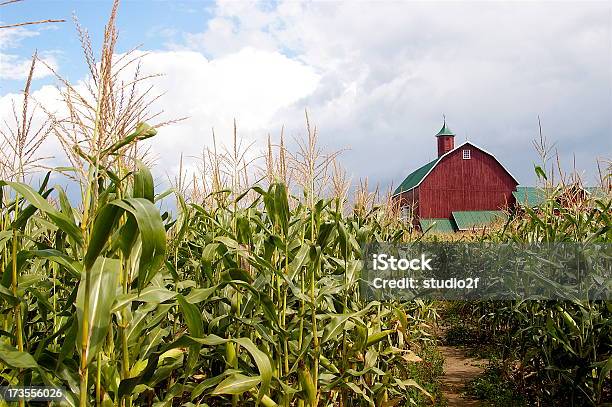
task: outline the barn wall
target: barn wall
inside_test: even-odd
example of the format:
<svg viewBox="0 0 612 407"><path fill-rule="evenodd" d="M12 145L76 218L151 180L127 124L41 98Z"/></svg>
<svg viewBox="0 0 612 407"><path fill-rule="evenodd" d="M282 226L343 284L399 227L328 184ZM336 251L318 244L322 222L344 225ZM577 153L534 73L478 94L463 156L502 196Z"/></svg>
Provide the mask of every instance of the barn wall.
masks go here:
<svg viewBox="0 0 612 407"><path fill-rule="evenodd" d="M419 215L423 218L451 218L451 211L484 210L496 210L515 203L511 192L516 188L517 183L493 157L472 146L467 145L454 151L442 159L420 185L419 192ZM471 159L465 161L462 157L462 152L465 148L471 150Z"/></svg>

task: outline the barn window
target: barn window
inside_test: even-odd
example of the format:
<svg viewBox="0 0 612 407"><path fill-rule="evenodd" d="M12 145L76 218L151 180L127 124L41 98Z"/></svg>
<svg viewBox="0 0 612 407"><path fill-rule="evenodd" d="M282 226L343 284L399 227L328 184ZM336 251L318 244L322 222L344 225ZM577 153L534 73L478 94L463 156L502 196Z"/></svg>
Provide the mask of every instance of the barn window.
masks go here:
<svg viewBox="0 0 612 407"><path fill-rule="evenodd" d="M407 205L402 207L401 208L400 215L400 219L405 222L410 222L413 220L414 210L414 205Z"/></svg>
<svg viewBox="0 0 612 407"><path fill-rule="evenodd" d="M471 150L467 149L464 149L463 152L463 158L464 160L468 160L471 159Z"/></svg>

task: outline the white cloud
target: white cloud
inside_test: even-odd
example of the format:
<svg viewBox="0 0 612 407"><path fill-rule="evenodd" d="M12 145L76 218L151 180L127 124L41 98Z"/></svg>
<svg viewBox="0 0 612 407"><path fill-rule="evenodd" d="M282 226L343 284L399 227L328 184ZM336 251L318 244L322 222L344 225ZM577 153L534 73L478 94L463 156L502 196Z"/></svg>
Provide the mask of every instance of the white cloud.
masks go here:
<svg viewBox="0 0 612 407"><path fill-rule="evenodd" d="M3 80L25 80L29 72L31 63L31 59L21 57L7 50L18 48L24 39L38 36L40 32L20 27L0 30L0 78ZM34 79L38 79L52 74L53 73L42 64L38 64L33 75ZM57 61L51 53L42 53L39 57L54 69L57 69Z"/></svg>
<svg viewBox="0 0 612 407"><path fill-rule="evenodd" d="M318 82L318 75L310 68L277 52L264 51L251 48L246 48L210 61L200 53L192 51L149 51L142 59L142 75L161 73L165 75L148 80L162 96L151 108L152 111L164 110L161 121L187 117L184 121L161 129L151 145L152 151L159 159L156 173L164 179L166 171L172 176L177 172L179 156L182 152L186 157L199 155L204 147L212 145L212 131L214 127L219 145L228 145L232 137L233 118L237 120L241 138L252 140L266 135L270 121L279 110L290 106L314 91ZM31 95L52 112L62 108L56 89L46 86ZM11 102L20 103L21 97L13 93L0 97L0 111L5 120L12 115ZM44 148L45 155L62 156L57 143L47 143ZM60 159L52 160L54 166L63 164ZM131 73L126 71L126 77L131 77Z"/></svg>
<svg viewBox="0 0 612 407"><path fill-rule="evenodd" d="M23 58L17 55L5 53L0 53L0 77L5 80L25 80L29 73L31 66L31 60ZM39 62L35 66L33 79L39 79L48 76L53 75L52 71ZM57 70L58 65L53 55L40 56L40 59L46 63L50 67L54 70Z"/></svg>
<svg viewBox="0 0 612 407"><path fill-rule="evenodd" d="M9 29L4 29L0 30L0 49L17 48L23 39L38 36L39 34L37 31L28 29L23 27L16 27Z"/></svg>
<svg viewBox="0 0 612 407"><path fill-rule="evenodd" d="M232 1L218 1L214 17L207 22L207 30L201 33L186 35L187 45L197 49L205 49L206 53L214 57L238 51L248 45L259 49L272 50L278 50L278 41L274 38L273 31L274 20L278 21L276 14L264 11L256 3Z"/></svg>
<svg viewBox="0 0 612 407"><path fill-rule="evenodd" d="M190 51L157 51L149 53L143 60L144 73L164 72L164 76L154 79L156 90L165 93L154 108L164 109L164 120L189 116L185 121L161 129L159 135L151 145L154 151L160 158L160 167L169 169L176 166L181 152L187 155L198 155L204 146L211 146L213 127L219 144L228 144L232 136L233 118L237 120L241 138L249 140L261 139L270 130L268 126L277 112L294 104L314 91L318 83L318 75L310 68L277 52L264 51L251 48L245 48L239 51L211 60L206 59L201 53Z"/></svg>
<svg viewBox="0 0 612 407"><path fill-rule="evenodd" d="M279 130L284 123L288 136L304 133L304 108L308 108L320 131L320 140L331 149L350 147L342 158L354 178L367 177L384 185L400 182L404 175L436 154L433 135L441 125L441 113L446 113L451 128L456 131L458 144L467 138L495 153L523 183L533 182L532 163L536 158L529 143L537 134L537 116L541 114L544 132L556 142L562 159L567 164L575 152L578 166L594 174L594 157L612 156L612 76L612 6L608 3L509 3L317 2L283 1L272 3L218 1L213 17L199 33L184 34L184 43L173 42L175 51L154 51L145 58L144 70L166 74L154 80L158 90L167 92L157 105L165 110L165 118L190 116L189 120L162 129L152 146L160 157L161 170L175 168L179 154L196 155L204 145L210 146L212 126L221 140L231 137L232 118L237 118L240 135L252 141Z"/></svg>
<svg viewBox="0 0 612 407"><path fill-rule="evenodd" d="M244 45L282 51L318 71L322 77L315 92L300 103L276 116L269 126L276 129L283 122L294 132L303 132L303 108L308 107L321 132L321 140L334 148L351 147L343 159L355 177L369 176L376 181L398 183L406 173L435 154L434 135L440 125L442 113L446 113L459 142L468 138L498 153L503 162L526 183L533 182L532 160L537 159L529 141L537 135L537 116L541 115L545 131L551 140L557 140L562 159L569 164L573 152L584 159L577 163L594 175L594 157L612 155L612 125L609 113L612 109L612 54L612 6L608 3L498 3L312 2L281 1L273 9L265 9L261 4L218 1L215 17L202 33L189 35L186 43L218 58Z"/></svg>

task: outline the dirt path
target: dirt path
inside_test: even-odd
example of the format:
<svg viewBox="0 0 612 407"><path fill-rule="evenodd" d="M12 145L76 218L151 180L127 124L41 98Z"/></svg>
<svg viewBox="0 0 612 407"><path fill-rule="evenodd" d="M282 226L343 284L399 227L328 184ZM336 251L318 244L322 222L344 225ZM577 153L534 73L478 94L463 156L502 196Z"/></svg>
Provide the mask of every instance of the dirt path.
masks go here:
<svg viewBox="0 0 612 407"><path fill-rule="evenodd" d="M442 379L442 386L443 392L448 402L448 407L463 406L481 406L481 401L466 398L462 396L466 383L473 379L478 375L483 372L486 361L467 357L462 349L456 347L444 346L438 348L445 358L444 367L444 375Z"/></svg>

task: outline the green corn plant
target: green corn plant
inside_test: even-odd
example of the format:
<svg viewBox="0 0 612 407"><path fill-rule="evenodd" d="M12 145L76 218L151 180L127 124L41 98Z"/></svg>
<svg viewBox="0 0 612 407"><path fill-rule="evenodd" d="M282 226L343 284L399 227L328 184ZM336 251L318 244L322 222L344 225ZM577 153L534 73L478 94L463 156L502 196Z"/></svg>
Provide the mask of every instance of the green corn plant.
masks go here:
<svg viewBox="0 0 612 407"><path fill-rule="evenodd" d="M520 383L530 398L545 403L559 403L587 405L600 405L610 391L609 383L612 357L608 339L612 336L609 301L579 301L568 295L565 301L552 301L536 300L505 302L488 302L466 305L477 320L481 334L502 347L504 359L518 360L523 370L522 376L531 378ZM612 203L609 196L589 197L585 200L564 200L570 193L565 186L549 187L549 196L539 208L525 208L524 213L516 213L503 229L491 233L483 238L495 242L572 242L608 245L612 242L612 225L610 218ZM585 251L586 261L590 253ZM602 279L610 276L602 275Z"/></svg>
<svg viewBox="0 0 612 407"><path fill-rule="evenodd" d="M77 289L72 291L70 295L76 305L76 322L73 318L69 325L77 326L76 335L71 338L80 350L80 363L79 370L80 382L79 399L81 405L87 405L89 397L89 368L106 338L111 319L111 309L116 297L120 263L114 256L120 251L124 257L138 260L137 273L138 289L142 290L152 279L165 259L165 230L158 210L151 201L153 192L149 170L141 166L133 176L133 192L131 197L116 200L116 192L119 186L109 178L110 182L91 182L96 189L95 194L88 192L87 196L97 195L99 200L91 205L85 205L80 227L75 221L74 210L67 201L63 192L59 189L63 210L58 210L45 199L52 190L46 190L46 179L39 193L23 183L0 181L0 186L7 186L24 199L16 200L12 210L14 221L10 224L14 231L40 222L39 216L43 215L51 228L51 235L55 234L56 249L25 246L17 253L17 238L12 238L12 250L11 273L4 273L3 279L10 275L16 281L18 270L28 266L28 262L52 262L71 271L72 276L81 279ZM113 233L119 233L118 221L124 214L129 217L121 232L120 238L109 244L109 239ZM126 139L148 137L152 129L143 125ZM19 341L23 334L23 327L17 324L16 337ZM49 305L44 296L36 295L37 303ZM27 201L28 205L19 213L20 205ZM83 223L88 217L94 220L87 225ZM15 297L17 284L13 284L13 297ZM117 149L109 149L108 154L114 153ZM17 349L23 353L23 343ZM64 343L64 349L70 344ZM4 218L11 216L8 212Z"/></svg>
<svg viewBox="0 0 612 407"><path fill-rule="evenodd" d="M107 159L136 141L155 135L150 127L143 125L94 157L82 153L92 169L83 195L89 203L73 207L61 187L49 188L46 181L36 190L23 183L2 180L1 280L2 324L7 337L1 344L1 379L11 383L58 385L68 389L67 403L74 405L133 405L172 404L317 406L321 405L366 406L400 403L431 403L435 398L411 372L411 366L424 360L414 351L432 342L430 332L437 319L437 304L420 300L406 303L369 301L360 297L357 285L362 265L361 244L376 241L403 242L429 238L391 221L385 206L367 206L347 215L336 199L294 196L282 181L236 193L222 189L211 193L224 197L188 203L177 190L156 194L150 170L137 161L132 168ZM611 335L608 303L530 301L498 304L487 302L464 305L480 323L482 333L497 339L509 358L519 358L527 370L544 366L538 377L551 393L536 396L545 401L557 396L554 389L571 388L570 400L596 404L604 398L611 357L605 341ZM514 217L504 229L474 237L478 241L609 241L609 205L602 200L586 210L545 209ZM177 214L160 213L158 203L174 192ZM18 347L17 332L22 332L23 348Z"/></svg>

